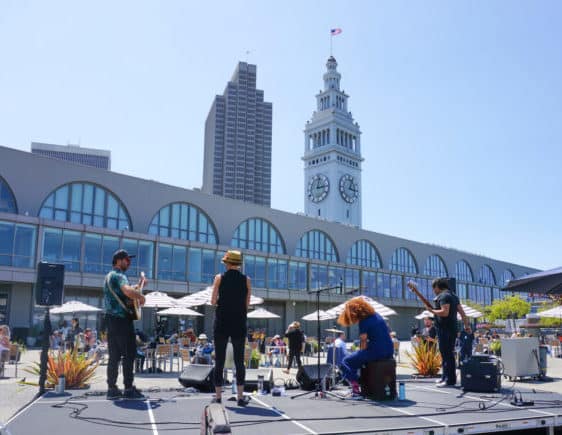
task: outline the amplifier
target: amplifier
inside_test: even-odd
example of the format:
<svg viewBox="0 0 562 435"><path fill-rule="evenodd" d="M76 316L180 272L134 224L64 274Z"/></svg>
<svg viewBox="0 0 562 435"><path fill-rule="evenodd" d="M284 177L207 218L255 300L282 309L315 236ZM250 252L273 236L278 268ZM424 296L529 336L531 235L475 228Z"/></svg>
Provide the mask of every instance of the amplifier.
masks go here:
<svg viewBox="0 0 562 435"><path fill-rule="evenodd" d="M501 391L501 379L503 372L501 360L494 356L490 355L485 355L475 354L461 366L461 388L465 391L493 393Z"/></svg>

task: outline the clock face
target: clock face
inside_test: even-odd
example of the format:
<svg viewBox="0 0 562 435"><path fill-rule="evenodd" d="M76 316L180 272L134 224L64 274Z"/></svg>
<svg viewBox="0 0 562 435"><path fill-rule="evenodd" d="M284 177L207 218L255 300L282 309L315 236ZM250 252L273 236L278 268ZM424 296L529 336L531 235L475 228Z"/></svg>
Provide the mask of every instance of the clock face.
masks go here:
<svg viewBox="0 0 562 435"><path fill-rule="evenodd" d="M349 174L344 174L340 179L339 183L339 187L340 193L342 197L345 201L349 203L353 203L358 197L359 193L359 189L358 184L353 177Z"/></svg>
<svg viewBox="0 0 562 435"><path fill-rule="evenodd" d="M325 199L329 191L329 180L325 175L321 174L317 174L310 179L308 186L308 198L313 202L317 203Z"/></svg>

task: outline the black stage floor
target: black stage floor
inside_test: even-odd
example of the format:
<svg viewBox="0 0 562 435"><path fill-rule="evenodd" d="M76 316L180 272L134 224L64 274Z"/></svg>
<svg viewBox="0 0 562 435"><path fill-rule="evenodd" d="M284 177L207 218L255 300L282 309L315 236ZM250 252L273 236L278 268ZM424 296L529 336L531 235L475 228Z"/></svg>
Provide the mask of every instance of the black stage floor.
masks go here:
<svg viewBox="0 0 562 435"><path fill-rule="evenodd" d="M248 407L240 408L225 395L222 401L229 416L232 434L390 434L425 435L509 432L525 434L540 433L562 433L562 395L516 388L524 401L533 401L535 406L517 407L510 404L512 390L504 389L501 394L464 393L460 390L452 388L438 389L431 382L409 381L406 385L407 401L378 402L331 398L317 399L312 395L292 400L290 396L301 392L297 390L289 391L286 397L253 396ZM115 434L147 433L155 435L167 433L198 434L200 430L200 419L205 406L210 402L211 394L205 393L188 394L181 391L148 392L149 399L142 401L119 400L107 401L104 396L75 391L66 396L44 396L14 416L8 423L6 433L12 435L42 434L73 435L87 435L105 432Z"/></svg>

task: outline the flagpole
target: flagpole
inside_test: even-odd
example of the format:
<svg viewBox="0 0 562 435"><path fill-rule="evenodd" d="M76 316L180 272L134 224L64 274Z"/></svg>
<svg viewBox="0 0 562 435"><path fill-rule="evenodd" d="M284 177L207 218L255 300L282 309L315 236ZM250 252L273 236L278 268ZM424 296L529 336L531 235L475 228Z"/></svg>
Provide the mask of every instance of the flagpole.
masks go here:
<svg viewBox="0 0 562 435"><path fill-rule="evenodd" d="M332 57L333 40L333 35L331 31L330 33L330 57Z"/></svg>

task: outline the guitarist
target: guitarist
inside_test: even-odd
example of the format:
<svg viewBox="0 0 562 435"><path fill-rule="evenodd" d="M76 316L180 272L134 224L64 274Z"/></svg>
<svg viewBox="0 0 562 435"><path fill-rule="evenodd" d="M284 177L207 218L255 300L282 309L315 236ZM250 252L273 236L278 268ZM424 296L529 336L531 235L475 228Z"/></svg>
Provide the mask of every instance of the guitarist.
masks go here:
<svg viewBox="0 0 562 435"><path fill-rule="evenodd" d="M107 381L108 387L107 398L111 400L121 397L136 399L144 398L144 396L133 384L134 379L133 368L136 355L136 339L131 311L127 304L136 299L142 306L146 300L139 290L147 282L143 277L138 284L131 286L125 273L130 266L133 255L129 255L126 250L120 249L113 254L113 270L106 275L104 286L104 296L108 342L108 348L109 358L107 370ZM122 358L124 393L123 395L117 386L118 366Z"/></svg>
<svg viewBox="0 0 562 435"><path fill-rule="evenodd" d="M434 314L436 323L439 348L442 358L442 379L435 385L439 387L452 386L456 385L456 371L454 353L455 342L457 334L457 313L460 314L466 329L469 329L469 325L468 320L457 296L451 293L449 290L447 279L442 278L433 279L432 288L436 296L434 300L436 304L436 307L427 306L428 310Z"/></svg>

